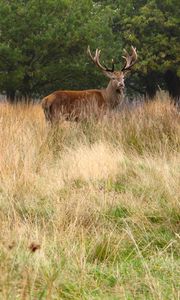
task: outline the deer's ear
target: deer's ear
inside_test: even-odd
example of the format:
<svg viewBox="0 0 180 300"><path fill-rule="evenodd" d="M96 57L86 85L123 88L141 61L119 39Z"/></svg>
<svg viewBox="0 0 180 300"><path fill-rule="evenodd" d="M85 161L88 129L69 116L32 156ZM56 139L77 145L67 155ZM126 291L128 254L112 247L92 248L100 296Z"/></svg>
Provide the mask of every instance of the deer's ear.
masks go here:
<svg viewBox="0 0 180 300"><path fill-rule="evenodd" d="M114 75L113 72L107 71L103 71L103 74L107 77L111 79L112 79Z"/></svg>

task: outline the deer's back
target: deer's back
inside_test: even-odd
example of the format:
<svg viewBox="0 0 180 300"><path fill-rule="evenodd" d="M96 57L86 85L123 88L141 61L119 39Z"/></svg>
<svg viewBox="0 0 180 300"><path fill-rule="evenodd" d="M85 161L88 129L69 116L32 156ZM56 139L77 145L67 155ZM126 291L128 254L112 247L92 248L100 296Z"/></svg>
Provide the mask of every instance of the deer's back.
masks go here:
<svg viewBox="0 0 180 300"><path fill-rule="evenodd" d="M57 113L60 113L68 115L79 115L83 109L96 105L99 108L104 107L106 104L101 90L97 90L93 89L95 90L72 91L65 91L67 90L53 92L53 93L45 97L42 101L42 106L44 110L44 111L48 111L49 118L53 119Z"/></svg>

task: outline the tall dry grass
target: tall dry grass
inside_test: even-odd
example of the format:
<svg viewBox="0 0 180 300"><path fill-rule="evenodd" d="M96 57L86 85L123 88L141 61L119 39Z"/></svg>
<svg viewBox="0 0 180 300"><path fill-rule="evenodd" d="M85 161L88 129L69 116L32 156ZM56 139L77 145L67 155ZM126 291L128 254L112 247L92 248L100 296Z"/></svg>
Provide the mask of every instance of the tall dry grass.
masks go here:
<svg viewBox="0 0 180 300"><path fill-rule="evenodd" d="M40 105L18 105L0 104L0 267L0 299L180 299L178 278L179 270L180 207L180 116L166 95L134 109L121 112L110 112L99 119L91 117L78 123L62 122L58 125L51 127L46 124Z"/></svg>

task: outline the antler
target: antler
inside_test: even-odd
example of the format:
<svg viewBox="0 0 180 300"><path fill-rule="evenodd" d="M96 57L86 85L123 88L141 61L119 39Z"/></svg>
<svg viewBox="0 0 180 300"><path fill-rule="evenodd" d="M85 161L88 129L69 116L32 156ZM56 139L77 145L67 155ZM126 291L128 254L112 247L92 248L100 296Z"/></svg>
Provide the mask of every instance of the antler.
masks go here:
<svg viewBox="0 0 180 300"><path fill-rule="evenodd" d="M112 59L112 68L110 69L106 66L104 64L104 66L100 63L99 59L101 51L102 50L96 49L95 54L95 56L93 57L90 50L90 46L88 46L87 51L87 52L89 55L94 64L98 66L101 70L110 72L114 72L114 62Z"/></svg>
<svg viewBox="0 0 180 300"><path fill-rule="evenodd" d="M128 70L136 63L137 59L137 55L136 48L135 49L132 45L131 47L132 51L130 56L129 54L124 48L125 56L121 56L125 59L126 62L124 66L121 70L121 71L125 71Z"/></svg>

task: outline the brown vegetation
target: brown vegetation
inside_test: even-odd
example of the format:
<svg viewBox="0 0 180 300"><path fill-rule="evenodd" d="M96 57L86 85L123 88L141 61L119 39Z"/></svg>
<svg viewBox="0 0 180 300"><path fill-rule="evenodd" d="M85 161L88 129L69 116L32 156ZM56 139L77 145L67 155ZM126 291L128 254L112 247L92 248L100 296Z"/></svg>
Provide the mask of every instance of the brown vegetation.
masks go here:
<svg viewBox="0 0 180 300"><path fill-rule="evenodd" d="M31 106L0 104L0 253L0 298L5 299L149 299L179 299L179 289L178 283L179 261L180 208L179 204L180 194L179 186L180 178L180 124L179 115L166 95L130 111L109 113L99 119L82 120L78 123L62 121L53 127L46 124L40 105Z"/></svg>

